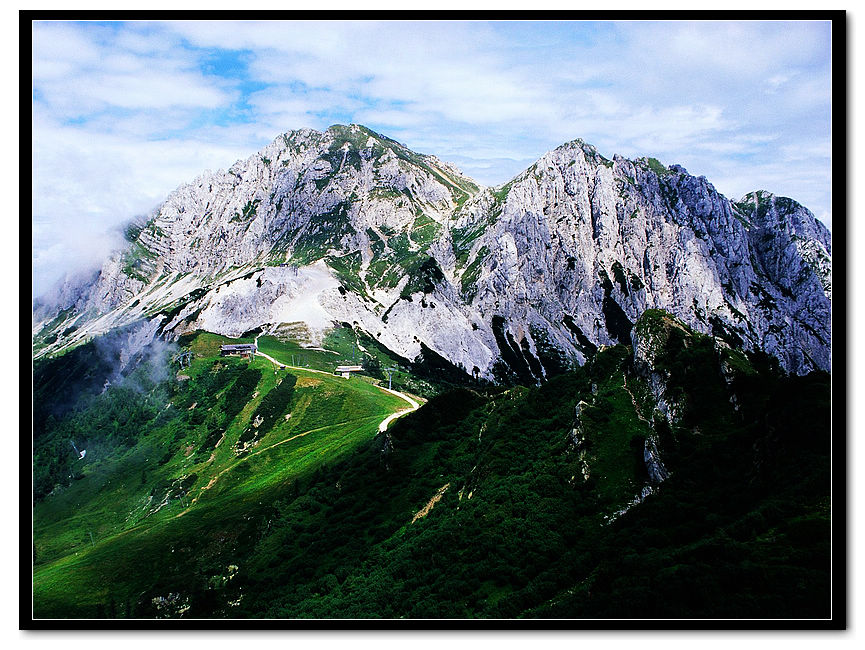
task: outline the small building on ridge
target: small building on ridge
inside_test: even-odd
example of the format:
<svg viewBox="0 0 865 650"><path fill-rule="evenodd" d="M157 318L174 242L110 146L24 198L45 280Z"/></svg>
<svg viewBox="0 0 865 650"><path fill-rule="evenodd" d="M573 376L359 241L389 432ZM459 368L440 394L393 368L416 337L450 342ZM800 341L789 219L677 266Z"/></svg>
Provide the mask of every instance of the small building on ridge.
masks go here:
<svg viewBox="0 0 865 650"><path fill-rule="evenodd" d="M237 355L251 358L257 351L257 345L254 343L243 343L241 344L234 344L222 345L220 350L221 356L228 356Z"/></svg>
<svg viewBox="0 0 865 650"><path fill-rule="evenodd" d="M334 372L335 376L341 374L343 378L349 378L351 372L358 372L363 370L362 366L358 365L345 365L341 366L337 366Z"/></svg>

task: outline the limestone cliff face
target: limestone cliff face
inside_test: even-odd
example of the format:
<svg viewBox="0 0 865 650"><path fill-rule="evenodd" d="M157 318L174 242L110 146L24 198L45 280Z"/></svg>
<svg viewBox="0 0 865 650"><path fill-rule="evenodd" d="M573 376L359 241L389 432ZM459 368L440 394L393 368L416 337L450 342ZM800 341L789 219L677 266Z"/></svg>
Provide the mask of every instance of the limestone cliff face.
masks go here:
<svg viewBox="0 0 865 650"><path fill-rule="evenodd" d="M697 331L720 334L749 349L762 348L780 359L784 367L794 372L828 367L831 296L831 244L829 232L807 210L790 200L761 193L753 205L746 200L732 204L705 179L691 176L680 166L665 168L655 160L603 159L593 148L578 141L552 151L503 189L490 206L471 213L464 209L461 225L491 220L473 243L465 263L472 281L464 284L464 297L484 315L502 314L518 342L530 338L528 348L534 353L541 337L531 335L532 327L579 359L586 354L586 339L594 345L630 342L630 327L647 308L661 308L675 315Z"/></svg>
<svg viewBox="0 0 865 650"><path fill-rule="evenodd" d="M647 308L663 308L697 331L722 335L730 344L770 352L792 373L830 367L831 236L808 210L788 199L757 191L734 203L719 194L707 180L650 159L605 158L583 141L570 142L551 152L503 187L482 188L447 163L412 151L359 125L287 132L257 154L225 171L209 172L175 190L149 219L128 229L129 247L106 261L97 277L71 284L33 308L37 354L53 352L95 334L142 319L159 321L159 333L170 337L198 327L233 336L250 329L301 321L320 334L333 322L349 322L404 357L415 358L424 344L468 372L531 382L570 364L581 363L600 345L631 342L632 325Z"/></svg>

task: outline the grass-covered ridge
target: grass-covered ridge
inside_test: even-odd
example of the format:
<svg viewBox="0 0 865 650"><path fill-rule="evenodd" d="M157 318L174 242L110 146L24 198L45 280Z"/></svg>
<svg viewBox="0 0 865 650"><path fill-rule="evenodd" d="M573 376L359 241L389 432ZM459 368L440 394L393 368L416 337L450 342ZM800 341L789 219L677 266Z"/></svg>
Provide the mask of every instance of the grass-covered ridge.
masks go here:
<svg viewBox="0 0 865 650"><path fill-rule="evenodd" d="M310 367L281 369L259 358L251 364L215 357L221 338L206 334L184 342L197 356L166 410L129 449L86 467L82 478L38 504L35 540L37 615L88 616L287 618L372 617L644 617L819 618L827 615L829 588L829 377L824 372L796 378L779 374L763 355L746 355L679 325L660 311L636 322L637 335L657 335L656 369L667 378L669 397L683 405L678 419L669 421L655 412L648 377L635 364L631 348L621 345L602 349L585 364L534 388L469 385L441 393L381 435L374 434L380 413L402 405L381 401L389 396L361 377L346 381L315 370L365 351L383 363L397 363L346 326L324 344L335 351L306 350L272 337L259 337L261 349L281 361ZM651 483L643 453L651 437L670 475L662 484ZM259 419L258 443L238 455L236 441ZM224 429L223 441L202 451L206 435ZM149 514L126 506L148 501L164 506ZM650 484L654 490L638 506L631 503ZM278 402L290 395L284 416Z"/></svg>
<svg viewBox="0 0 865 650"><path fill-rule="evenodd" d="M149 589L164 574L154 570L178 544L203 545L211 562L224 557L229 565L233 550L213 540L235 535L261 503L270 503L324 463L336 462L376 435L380 421L407 404L361 378L346 379L311 370L276 368L262 357L249 362L218 356L223 338L203 333L188 344L195 356L191 366L178 371L179 380L133 386L134 377L47 423L36 443L38 463L50 464L53 453L74 458L68 436L88 452L84 460L73 460L74 479L42 497L34 510L34 599L37 616L106 616L114 603L135 602L142 589Z"/></svg>

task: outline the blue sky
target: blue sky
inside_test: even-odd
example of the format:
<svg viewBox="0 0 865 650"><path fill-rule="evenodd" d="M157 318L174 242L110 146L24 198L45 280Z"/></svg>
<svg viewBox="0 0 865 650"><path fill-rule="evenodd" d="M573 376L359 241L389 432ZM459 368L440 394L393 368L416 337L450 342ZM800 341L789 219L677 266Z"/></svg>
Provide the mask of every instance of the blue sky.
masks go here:
<svg viewBox="0 0 865 650"><path fill-rule="evenodd" d="M34 295L67 273L97 263L118 243L117 227L131 217L151 211L172 189L207 169L224 168L250 155L285 131L302 127L324 129L335 123L361 123L415 149L448 160L485 185L501 184L561 143L581 137L606 155L652 156L705 177L732 199L759 188L797 199L831 226L830 93L830 25L812 22L345 22L194 22L35 23L33 33Z"/></svg>

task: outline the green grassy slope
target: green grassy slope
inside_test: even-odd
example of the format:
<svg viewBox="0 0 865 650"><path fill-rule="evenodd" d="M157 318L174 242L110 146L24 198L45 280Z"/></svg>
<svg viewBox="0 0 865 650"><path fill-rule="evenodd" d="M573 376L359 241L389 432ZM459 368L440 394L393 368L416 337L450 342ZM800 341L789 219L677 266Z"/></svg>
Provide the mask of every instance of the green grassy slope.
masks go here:
<svg viewBox="0 0 865 650"><path fill-rule="evenodd" d="M828 615L829 579L828 377L785 377L745 361L747 372L737 376L738 411L727 399L711 399L723 381L719 373L704 375L703 385L682 385L686 424L662 432L664 459L672 474L652 495L617 518L611 517L648 479L638 460L648 425L636 415L645 404L623 398L623 378L637 395L641 391L624 347L606 349L587 368L558 377L541 387L483 394L463 390L438 397L393 427L390 446L366 445L352 458L324 471L292 500L280 504L232 586L237 615L283 617L551 617L603 618L682 617L822 617ZM590 476L585 480L580 471L580 449L569 442L574 404L593 401L598 412L583 421ZM694 369L716 363L716 354L693 339L686 345L670 344L666 360Z"/></svg>
<svg viewBox="0 0 865 650"><path fill-rule="evenodd" d="M76 467L80 475L70 485L36 504L34 511L34 600L36 616L93 616L113 602L134 601L164 575L159 569L173 548L201 548L211 560L232 564L233 547L217 540L237 537L262 503L269 503L291 489L294 482L326 462L337 462L377 433L378 425L389 414L405 408L405 402L358 377L347 379L303 370L274 370L272 363L259 357L250 363L217 357L221 337L203 333L190 344L196 355L191 367L181 370L189 379L173 383L174 394L159 406L162 414L142 427L132 445L113 445L107 440L81 438L78 443L89 448L87 457ZM279 382L289 382L290 403L263 420L261 432L253 425L257 417L268 415L261 406ZM92 422L112 395L111 390L77 417L83 423ZM241 452L236 442L246 435L255 445ZM253 377L251 385L233 392L244 375Z"/></svg>
<svg viewBox="0 0 865 650"><path fill-rule="evenodd" d="M35 589L39 616L306 618L338 617L817 618L828 616L831 504L829 487L830 379L824 372L793 378L779 374L766 356L739 354L683 327L660 328L655 369L666 374L667 396L681 415L671 425L658 413L629 347L601 349L587 364L536 387L465 387L436 395L419 410L398 420L385 435L373 435L382 415L404 407L361 378L346 380L305 370L292 370L290 412L241 456L235 445L255 418L274 420L264 395L277 395L288 373L261 359L251 365L212 358L220 338L202 334L190 344L199 356L188 373L192 378L170 398L181 416L155 422L139 441L100 466L96 459L71 486L37 504ZM630 503L650 481L643 457L647 437L655 438L669 477L638 505ZM234 411L225 401L240 385L251 397ZM224 440L212 450L206 442L231 414ZM260 339L276 358L290 348ZM258 371L253 388L244 388L244 378ZM164 502L165 506L149 515L144 505Z"/></svg>
<svg viewBox="0 0 865 650"><path fill-rule="evenodd" d="M363 376L387 382L387 369L391 370L392 389L426 397L438 394L443 388L473 383L470 376L441 358L429 359L430 354L427 348L416 360L409 360L398 355L361 330L356 330L347 326L331 329L325 336L321 349L305 347L293 340L272 336L261 336L258 340L259 350L287 364L331 372L339 365L361 365L365 368Z"/></svg>

